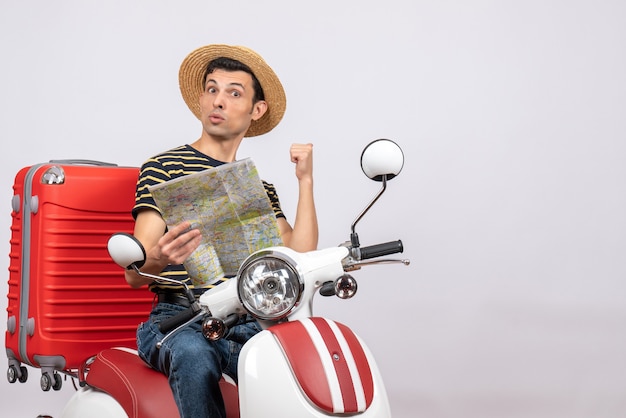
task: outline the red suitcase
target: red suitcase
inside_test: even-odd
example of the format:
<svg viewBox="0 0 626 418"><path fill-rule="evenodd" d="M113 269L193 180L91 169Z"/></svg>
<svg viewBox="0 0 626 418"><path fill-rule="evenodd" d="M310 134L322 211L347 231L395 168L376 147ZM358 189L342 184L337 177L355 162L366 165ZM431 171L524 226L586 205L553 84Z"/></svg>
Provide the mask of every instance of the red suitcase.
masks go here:
<svg viewBox="0 0 626 418"><path fill-rule="evenodd" d="M152 304L153 294L146 289L132 289L126 283L123 272L109 257L106 247L109 236L118 231L132 232L134 222L130 214L139 169L89 161L67 160L40 164L24 168L17 173L14 184L8 289L7 326L5 343L9 366L7 376L10 382L26 382L28 371L24 364L41 369L41 386L43 390L60 389L62 380L57 371L76 376L82 364L101 350L114 346L136 348L135 332L139 322L146 319Z"/></svg>

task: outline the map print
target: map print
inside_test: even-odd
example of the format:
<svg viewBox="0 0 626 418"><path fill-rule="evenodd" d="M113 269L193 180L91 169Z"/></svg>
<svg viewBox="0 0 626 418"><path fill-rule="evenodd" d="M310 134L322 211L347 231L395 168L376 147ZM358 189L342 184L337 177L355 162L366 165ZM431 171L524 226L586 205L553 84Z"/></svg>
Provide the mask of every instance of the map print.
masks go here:
<svg viewBox="0 0 626 418"><path fill-rule="evenodd" d="M168 181L149 188L157 205L161 210L166 224L170 227L186 220L202 232L202 243L186 261L184 265L195 287L209 285L222 278L235 275L244 259L253 252L271 246L283 245L274 212L255 165L249 157L242 160Z"/></svg>

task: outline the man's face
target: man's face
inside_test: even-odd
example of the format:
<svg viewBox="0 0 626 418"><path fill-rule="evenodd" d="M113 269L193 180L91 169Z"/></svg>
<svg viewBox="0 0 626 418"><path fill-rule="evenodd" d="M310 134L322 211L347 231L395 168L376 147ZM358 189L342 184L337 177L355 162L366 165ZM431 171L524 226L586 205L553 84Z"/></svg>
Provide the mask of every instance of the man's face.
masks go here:
<svg viewBox="0 0 626 418"><path fill-rule="evenodd" d="M242 71L236 71L232 72L218 69L207 75L204 91L200 97L201 120L205 132L210 136L216 139L229 139L233 137L243 137L253 120L258 120L265 112L267 105L263 100L253 104L254 91L252 78L250 74Z"/></svg>

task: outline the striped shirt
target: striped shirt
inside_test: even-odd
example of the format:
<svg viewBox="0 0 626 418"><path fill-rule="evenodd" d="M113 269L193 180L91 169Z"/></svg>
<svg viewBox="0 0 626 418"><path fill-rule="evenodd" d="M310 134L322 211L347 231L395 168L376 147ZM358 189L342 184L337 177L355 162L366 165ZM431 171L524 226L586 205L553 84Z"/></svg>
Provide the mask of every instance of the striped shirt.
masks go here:
<svg viewBox="0 0 626 418"><path fill-rule="evenodd" d="M224 162L216 160L200 152L189 145L183 145L150 158L141 167L136 189L135 205L131 213L135 219L141 210L155 210L161 213L148 189L149 186L165 182L169 180L222 165ZM188 286L193 289L189 276L183 265L169 265L162 271L161 276L187 282ZM273 185L263 181L264 186L272 207L277 218L285 217L281 209L279 200ZM153 283L148 287L153 291L176 288L177 286L171 284ZM221 283L219 281L205 287L209 288Z"/></svg>

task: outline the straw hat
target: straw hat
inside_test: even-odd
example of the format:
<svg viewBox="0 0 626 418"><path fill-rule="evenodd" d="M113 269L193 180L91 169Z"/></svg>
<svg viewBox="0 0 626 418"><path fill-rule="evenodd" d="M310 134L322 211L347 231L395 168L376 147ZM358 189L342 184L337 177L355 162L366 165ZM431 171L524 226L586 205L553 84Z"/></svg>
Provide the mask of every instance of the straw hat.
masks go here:
<svg viewBox="0 0 626 418"><path fill-rule="evenodd" d="M246 65L252 70L262 87L268 107L266 113L259 119L252 122L245 136L250 137L257 136L271 131L281 120L286 110L286 96L281 83L277 76L260 55L248 48L241 46L235 46L219 44L214 44L201 47L193 51L183 60L179 72L179 84L184 101L195 116L199 119L200 113L199 98L204 89L202 78L209 62L218 57L224 57L237 60Z"/></svg>

